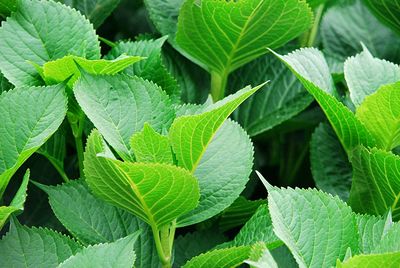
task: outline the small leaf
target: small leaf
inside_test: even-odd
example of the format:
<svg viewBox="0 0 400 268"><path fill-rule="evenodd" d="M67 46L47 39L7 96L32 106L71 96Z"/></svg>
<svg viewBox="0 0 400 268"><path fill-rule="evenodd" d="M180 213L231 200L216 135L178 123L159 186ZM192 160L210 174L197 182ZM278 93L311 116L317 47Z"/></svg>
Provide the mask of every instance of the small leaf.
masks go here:
<svg viewBox="0 0 400 268"><path fill-rule="evenodd" d="M196 207L199 197L199 191L197 179L187 171L181 168L171 165L155 163L137 163L123 162L109 158L111 153L99 133L95 129L89 137L85 154L84 167L85 176L89 186L94 193L104 200L114 205L129 211L143 220L152 226L158 228L170 223L175 219Z"/></svg>
<svg viewBox="0 0 400 268"><path fill-rule="evenodd" d="M133 250L133 246L135 242L138 238L140 230L135 233L124 238L122 238L112 243L100 244L88 247L83 249L75 255L70 257L58 266L58 268L76 268L99 267L110 267L131 268L135 260L136 256Z"/></svg>
<svg viewBox="0 0 400 268"><path fill-rule="evenodd" d="M366 255L358 255L351 258L342 263L338 262L336 268L356 268L360 267L371 268L376 268L387 267L394 268L400 266L400 251L395 253L378 254Z"/></svg>

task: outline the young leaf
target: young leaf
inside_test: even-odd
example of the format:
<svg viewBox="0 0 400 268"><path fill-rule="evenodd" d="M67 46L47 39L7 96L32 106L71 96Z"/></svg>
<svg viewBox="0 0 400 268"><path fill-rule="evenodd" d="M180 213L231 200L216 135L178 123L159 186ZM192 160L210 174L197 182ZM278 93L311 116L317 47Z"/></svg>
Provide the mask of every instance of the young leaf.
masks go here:
<svg viewBox="0 0 400 268"><path fill-rule="evenodd" d="M400 80L400 66L387 61L378 59L373 57L366 47L364 47L364 51L356 56L347 59L344 65L344 72L346 81L349 88L351 98L354 104L358 106L362 103L365 97L373 93L383 85L394 83Z"/></svg>
<svg viewBox="0 0 400 268"><path fill-rule="evenodd" d="M286 63L305 87L314 97L324 111L341 142L347 152L359 144L363 144L369 146L373 146L375 141L373 137L366 128L355 116L351 111L334 97L335 92L332 79L330 75L328 67L322 53L312 47L295 51L285 56L277 55L282 61Z"/></svg>
<svg viewBox="0 0 400 268"><path fill-rule="evenodd" d="M400 108L398 104L400 100L400 82L394 84L382 86L377 92L367 97L357 110L356 115L364 124L372 134L374 136L378 146L389 151L400 145Z"/></svg>
<svg viewBox="0 0 400 268"><path fill-rule="evenodd" d="M172 149L170 145L168 137L160 134L155 131L149 124L145 123L143 130L133 135L130 140L131 147L134 153L137 162L152 163L158 163L173 164L173 158Z"/></svg>
<svg viewBox="0 0 400 268"><path fill-rule="evenodd" d="M89 137L85 154L84 166L85 176L89 186L95 194L104 200L112 204L127 210L140 218L149 224L154 228L158 228L170 223L175 219L196 207L199 197L199 191L197 179L189 172L181 168L171 165L155 163L137 163L123 162L109 158L111 153L99 133L95 129Z"/></svg>
<svg viewBox="0 0 400 268"><path fill-rule="evenodd" d="M315 130L311 138L310 151L310 155L311 169L314 180L318 188L333 195L338 195L342 200L346 201L349 196L351 185L352 173L352 169L346 153L343 149L334 131L330 125L326 123L321 123Z"/></svg>
<svg viewBox="0 0 400 268"><path fill-rule="evenodd" d="M58 268L75 268L98 267L110 267L131 268L136 258L135 252L133 250L133 246L135 242L138 238L140 230L135 233L126 237L111 243L101 244L96 245L85 248L81 251L67 259L58 266Z"/></svg>
<svg viewBox="0 0 400 268"><path fill-rule="evenodd" d="M366 255L358 255L351 258L341 263L338 261L336 268L352 268L363 267L367 268L396 267L400 267L400 252L395 253L378 254Z"/></svg>
<svg viewBox="0 0 400 268"><path fill-rule="evenodd" d="M67 108L67 101L64 95L64 85L60 84L55 86L43 87L18 88L5 92L0 95L0 131L0 155L3 155L0 159L0 195L1 197L9 181L18 168L56 131L61 124L65 116Z"/></svg>
<svg viewBox="0 0 400 268"><path fill-rule="evenodd" d="M356 219L354 214L346 204L338 198L316 190L290 189L281 189L267 185L269 209L275 233L288 247L301 267L329 267L335 264L336 260L344 257L348 248L354 252L358 252L359 238Z"/></svg>
<svg viewBox="0 0 400 268"><path fill-rule="evenodd" d="M370 150L363 146L359 146L354 151L352 155L351 161L353 168L353 179L349 202L354 211L362 213L369 213L377 215L383 215L390 209L392 210L393 218L397 220L400 216L400 206L399 202L400 190L400 157L388 152L374 148Z"/></svg>
<svg viewBox="0 0 400 268"><path fill-rule="evenodd" d="M85 71L91 74L95 74L112 75L117 73L125 69L129 66L143 59L142 57L136 56L129 56L123 55L113 60L97 59L99 60L89 60L81 57L69 55L59 59L52 61L46 62L43 66L43 75L45 80L48 84L59 83L64 81L69 78L68 85L71 87L80 76L81 75L79 67Z"/></svg>
<svg viewBox="0 0 400 268"><path fill-rule="evenodd" d="M148 123L158 132L169 127L174 117L174 110L166 94L158 87L154 84L137 77L133 77L123 74L111 76L95 76L85 73L81 77L75 85L74 90L75 96L82 109L95 126L99 130L110 145L115 149L119 156L126 160L133 160L133 157L129 142L132 135L141 130L146 122Z"/></svg>
<svg viewBox="0 0 400 268"><path fill-rule="evenodd" d="M72 255L75 254L81 250L81 246L76 242L68 237L51 230L40 228L29 228L14 222L11 225L10 230L0 241L0 267L30 267L35 268L39 267L48 268L53 268L58 266L62 262Z"/></svg>
<svg viewBox="0 0 400 268"><path fill-rule="evenodd" d="M211 73L215 73L221 77L225 76L239 67L265 53L267 47L277 48L304 32L312 23L312 12L305 1L293 0L282 1L268 0L217 1L209 0L202 0L199 4L194 0L186 0L182 6L179 13L178 28L176 39L178 45L197 62Z"/></svg>
<svg viewBox="0 0 400 268"><path fill-rule="evenodd" d="M31 63L42 65L48 61L57 59L70 54L84 57L88 59L100 59L100 49L96 34L92 26L79 12L64 5L52 1L30 0L20 0L18 7L18 12L13 13L2 25L0 29L0 67L1 71L8 80L16 86L29 85L38 85L40 82L40 77L35 68Z"/></svg>
<svg viewBox="0 0 400 268"><path fill-rule="evenodd" d="M364 1L377 18L384 23L400 34L400 23L398 19L400 15L400 1L398 0L364 0Z"/></svg>

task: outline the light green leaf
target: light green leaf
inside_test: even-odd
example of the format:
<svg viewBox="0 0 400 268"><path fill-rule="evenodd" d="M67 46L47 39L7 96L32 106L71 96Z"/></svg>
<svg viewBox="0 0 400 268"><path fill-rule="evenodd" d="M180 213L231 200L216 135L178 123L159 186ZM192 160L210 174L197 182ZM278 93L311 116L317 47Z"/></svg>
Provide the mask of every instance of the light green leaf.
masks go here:
<svg viewBox="0 0 400 268"><path fill-rule="evenodd" d="M400 23L399 19L400 15L400 1L398 0L364 0L364 1L376 17L385 24L392 28L395 31L399 34L400 34Z"/></svg>
<svg viewBox="0 0 400 268"><path fill-rule="evenodd" d="M124 54L128 55L146 57L143 61L131 66L123 71L127 74L133 76L135 75L151 81L155 83L159 86L176 102L180 96L180 89L177 82L168 71L164 64L162 57L162 47L167 37L162 37L155 40L144 40L133 42L120 42L114 47L111 50L106 57L108 59L115 59Z"/></svg>
<svg viewBox="0 0 400 268"><path fill-rule="evenodd" d="M315 130L312 136L310 147L310 158L312 175L317 187L320 189L333 195L338 195L342 200L346 201L349 196L351 185L352 173L352 169L346 153L343 149L334 131L330 125L326 123L321 123Z"/></svg>
<svg viewBox="0 0 400 268"><path fill-rule="evenodd" d="M133 246L135 242L138 238L140 230L138 232L116 241L111 243L100 244L88 247L79 252L75 255L70 257L59 265L58 268L71 268L108 267L131 268L136 258L135 252L133 250Z"/></svg>
<svg viewBox="0 0 400 268"><path fill-rule="evenodd" d="M45 87L38 87L18 88L5 92L0 95L0 128L0 159L0 197L2 196L9 181L18 168L56 131L61 124L65 116L67 108L67 101L64 92L65 85L60 85Z"/></svg>
<svg viewBox="0 0 400 268"><path fill-rule="evenodd" d="M244 128L248 132L250 136L255 136L271 129L296 115L305 109L314 100L312 98L288 68L274 56L270 54L255 60L240 68L231 74L229 88L235 89L242 88L249 84L256 85L261 83L270 79L271 81L268 86L261 90L240 106L234 116ZM282 50L286 52L291 51L294 46L288 45Z"/></svg>
<svg viewBox="0 0 400 268"><path fill-rule="evenodd" d="M278 268L278 264L276 262L268 249L264 249L262 253L262 255L260 259L255 261L253 260L245 260L244 263L248 264L252 268L267 268L265 267L272 268Z"/></svg>
<svg viewBox="0 0 400 268"><path fill-rule="evenodd" d="M31 63L42 65L48 61L58 59L70 54L84 57L88 59L100 59L100 49L96 34L92 26L79 12L59 3L51 1L29 0L19 0L18 12L16 12L3 23L0 29L0 68L5 77L13 84L17 86L28 85L40 85L40 77L35 68Z"/></svg>
<svg viewBox="0 0 400 268"><path fill-rule="evenodd" d="M379 243L374 249L372 253L380 253L399 252L400 250L400 242L399 244L400 236L400 225L399 221L394 223L387 223L385 227L385 234L379 242Z"/></svg>
<svg viewBox="0 0 400 268"><path fill-rule="evenodd" d="M85 176L89 186L94 193L104 200L110 203L126 210L137 216L155 228L159 228L170 223L175 219L196 207L199 197L199 191L197 179L189 172L181 168L171 165L155 163L137 163L123 162L111 159L112 155L99 133L96 130L89 136L85 153L84 168Z"/></svg>
<svg viewBox="0 0 400 268"><path fill-rule="evenodd" d="M89 60L82 57L74 56L70 55L56 60L47 62L43 66L43 72L44 78L47 84L51 84L58 83L62 82L69 78L68 83L69 86L72 87L76 80L80 77L81 73L79 67L85 71L91 74L113 75L125 69L129 66L143 59L142 57L136 56L129 56L123 55L113 60L97 59L99 60Z"/></svg>
<svg viewBox="0 0 400 268"><path fill-rule="evenodd" d="M269 208L275 233L288 247L294 256L300 267L329 267L335 264L336 260L344 257L348 248L354 252L358 252L359 240L356 218L354 214L348 206L337 197L312 189L282 189L270 186L266 181L268 192L268 200Z"/></svg>
<svg viewBox="0 0 400 268"><path fill-rule="evenodd" d="M356 56L347 59L344 65L344 72L346 81L349 88L351 98L354 104L358 106L362 103L365 97L373 93L381 87L382 85L395 83L400 80L400 66L387 61L378 59L373 57L366 47L364 47L364 51Z"/></svg>
<svg viewBox="0 0 400 268"><path fill-rule="evenodd" d="M121 0L82 0L78 1L70 0L56 0L57 2L61 2L78 10L93 23L95 28L98 28L113 11L117 7Z"/></svg>
<svg viewBox="0 0 400 268"><path fill-rule="evenodd" d="M400 82L394 84L382 86L377 92L365 98L365 101L361 104L357 110L356 115L364 124L372 134L374 136L378 146L389 151L400 145L400 108L398 104L400 100Z"/></svg>
<svg viewBox="0 0 400 268"><path fill-rule="evenodd" d="M353 179L349 202L354 211L361 213L368 213L378 215L384 215L390 207L393 214L393 218L397 220L400 216L400 204L398 203L400 195L400 157L388 152L374 148L370 150L361 145L355 149L352 155L351 160L353 168Z"/></svg>
<svg viewBox="0 0 400 268"><path fill-rule="evenodd" d="M174 111L167 95L158 87L154 84L137 77L132 77L122 74L111 76L93 76L89 74L83 74L74 87L75 96L82 109L95 126L102 134L107 141L124 160L133 160L133 157L129 142L132 135L141 130L146 122L150 124L158 133L164 129L168 129L171 124L174 117Z"/></svg>
<svg viewBox="0 0 400 268"><path fill-rule="evenodd" d="M357 268L361 267L366 268L379 268L383 267L390 268L396 268L400 266L400 251L395 253L378 254L366 255L358 255L351 258L342 263L338 262L336 268Z"/></svg>
<svg viewBox="0 0 400 268"><path fill-rule="evenodd" d="M58 266L62 262L72 255L80 251L81 246L76 242L68 237L48 229L34 227L30 228L22 226L18 223L12 223L9 232L4 236L0 242L0 267L28 267L35 268L39 267L44 268L53 268Z"/></svg>
<svg viewBox="0 0 400 268"><path fill-rule="evenodd" d="M149 124L145 123L144 127L142 131L134 134L130 140L131 147L135 155L136 161L140 162L149 163L158 163L173 164L173 156L172 149L170 145L168 137L160 134L155 131Z"/></svg>
<svg viewBox="0 0 400 268"><path fill-rule="evenodd" d="M194 0L188 0L181 6L178 22L178 31L176 37L177 44L194 60L211 73L216 73L222 78L234 70L267 52L266 47L277 48L292 40L310 27L312 20L312 12L305 1L293 0L282 1L270 0L215 1L211 0L203 0L199 3Z"/></svg>
<svg viewBox="0 0 400 268"><path fill-rule="evenodd" d="M295 51L285 56L277 55L282 61L286 63L305 87L314 97L324 111L333 128L346 151L350 150L359 144L363 144L369 146L373 146L375 141L373 137L366 128L355 116L351 111L334 97L336 93L334 89L333 82L329 72L329 69L321 52L313 48L308 48Z"/></svg>

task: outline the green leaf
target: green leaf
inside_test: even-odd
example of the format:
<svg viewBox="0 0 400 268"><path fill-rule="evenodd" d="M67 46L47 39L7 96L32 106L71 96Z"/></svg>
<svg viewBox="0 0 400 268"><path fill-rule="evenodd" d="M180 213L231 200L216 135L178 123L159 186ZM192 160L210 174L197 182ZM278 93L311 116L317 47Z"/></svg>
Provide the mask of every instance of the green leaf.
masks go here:
<svg viewBox="0 0 400 268"><path fill-rule="evenodd" d="M72 255L80 251L81 246L76 242L68 237L48 229L34 227L30 228L22 226L18 223L12 223L9 231L0 242L0 267L30 267L35 268L39 267L48 268L53 268L58 266L62 262Z"/></svg>
<svg viewBox="0 0 400 268"><path fill-rule="evenodd" d="M24 204L26 199L27 193L26 194L30 175L30 173L29 169L28 169L25 174L22 181L21 185L18 190L9 206L0 206L0 230L4 225L7 220L11 215L12 214L17 211L23 211L24 209Z"/></svg>
<svg viewBox="0 0 400 268"><path fill-rule="evenodd" d="M13 84L17 86L28 85L40 85L40 77L35 68L31 63L42 65L48 61L58 59L70 54L84 57L88 59L100 59L100 49L96 34L92 26L79 12L59 3L51 1L29 0L20 0L18 8L18 12L13 13L2 25L0 29L0 68L5 77Z"/></svg>
<svg viewBox="0 0 400 268"><path fill-rule="evenodd" d="M277 48L292 40L310 27L312 20L312 12L305 1L293 0L282 1L266 0L217 1L209 0L202 0L200 4L193 0L188 0L181 6L178 22L178 31L176 37L177 44L194 60L211 73L217 73L221 78L245 64L267 52L266 47Z"/></svg>
<svg viewBox="0 0 400 268"><path fill-rule="evenodd" d="M346 151L348 151L360 144L373 146L375 142L373 136L369 133L367 129L355 116L349 109L336 99L333 95L336 94L327 64L321 52L313 48L300 49L285 56L276 54L292 71L302 83L309 92L316 100L324 111L333 128Z"/></svg>
<svg viewBox="0 0 400 268"><path fill-rule="evenodd" d="M341 268L356 268L360 267L369 268L379 268L383 267L394 268L400 266L400 251L395 253L378 254L366 255L358 255L351 258L347 260L342 263L338 262L336 267Z"/></svg>
<svg viewBox="0 0 400 268"><path fill-rule="evenodd" d="M268 86L256 93L240 106L238 110L235 114L236 118L249 134L251 136L255 136L271 129L276 126L293 117L309 106L313 99L304 88L302 85L285 65L272 55L267 55L255 60L240 68L231 74L229 88L235 89L242 88L249 84L256 85L261 83L270 79L271 81ZM283 49L286 53L295 46L288 46Z"/></svg>
<svg viewBox="0 0 400 268"><path fill-rule="evenodd" d="M382 22L387 25L399 34L400 34L400 23L398 18L400 17L400 1L398 0L364 0L364 1L376 17Z"/></svg>
<svg viewBox="0 0 400 268"><path fill-rule="evenodd" d="M98 28L113 11L117 7L121 0L82 0L78 1L70 0L56 0L57 2L61 2L78 10L93 23L95 28Z"/></svg>
<svg viewBox="0 0 400 268"><path fill-rule="evenodd" d="M158 132L169 128L174 117L174 111L167 95L158 87L154 84L137 77L132 77L122 74L111 76L95 76L88 74L83 74L74 87L75 96L82 109L95 126L99 130L110 145L115 149L119 156L126 160L133 160L133 155L130 147L129 140L133 134L143 129L144 124L147 122Z"/></svg>
<svg viewBox="0 0 400 268"><path fill-rule="evenodd" d="M137 163L123 162L111 159L111 152L98 132L94 130L88 139L85 155L84 166L85 176L89 186L94 193L104 200L110 203L126 210L137 216L149 224L154 228L158 228L170 223L175 219L196 207L199 197L199 191L197 179L189 172L181 168L171 165L155 163Z"/></svg>
<svg viewBox="0 0 400 268"><path fill-rule="evenodd" d="M356 56L347 59L344 65L344 72L346 81L349 88L351 98L354 104L358 106L362 103L365 97L373 93L381 87L382 85L394 83L400 80L400 67L397 65L390 62L373 57L366 47L364 47L364 51Z"/></svg>
<svg viewBox="0 0 400 268"><path fill-rule="evenodd" d="M382 86L377 92L365 98L365 101L361 104L357 110L356 115L365 125L375 138L379 147L389 151L400 145L400 108L397 104L400 100L400 82L394 84Z"/></svg>
<svg viewBox="0 0 400 268"><path fill-rule="evenodd" d="M347 154L343 149L334 131L330 125L326 123L321 123L315 130L312 136L310 147L310 155L311 169L314 180L318 188L333 195L338 195L342 200L346 201L349 196L351 186L352 172L351 164L349 162Z"/></svg>
<svg viewBox="0 0 400 268"><path fill-rule="evenodd" d="M180 96L180 89L177 82L168 71L164 64L162 57L162 47L167 37L163 37L155 40L144 40L133 42L120 42L107 54L106 58L111 59L116 59L124 54L128 55L146 57L143 61L131 66L123 71L127 74L133 76L135 75L154 82L164 90L173 100L177 101Z"/></svg>
<svg viewBox="0 0 400 268"><path fill-rule="evenodd" d="M0 95L3 91L7 91L13 88L12 84L10 84L8 80L4 77L4 76L0 71Z"/></svg>
<svg viewBox="0 0 400 268"><path fill-rule="evenodd" d="M130 140L131 147L133 150L135 155L136 161L140 162L149 163L158 163L173 164L173 156L172 149L170 145L168 137L161 135L154 130L149 124L145 123L143 130L133 135Z"/></svg>
<svg viewBox="0 0 400 268"><path fill-rule="evenodd" d="M399 252L400 250L399 238L400 236L400 223L396 222L394 223L386 221L385 235L382 238L378 245L374 248L373 253L380 253Z"/></svg>
<svg viewBox="0 0 400 268"><path fill-rule="evenodd" d="M65 116L67 108L67 101L64 95L64 89L65 85L55 85L57 86L18 88L2 93L0 97L0 130L1 135L0 139L0 165L0 197L2 196L9 181L18 168L56 131L61 124Z"/></svg>
<svg viewBox="0 0 400 268"><path fill-rule="evenodd" d="M267 183L269 208L275 233L288 247L301 267L329 267L335 264L336 260L344 257L348 248L354 252L358 252L359 238L356 217L349 207L337 197L312 189L307 190L301 189L281 189L271 186Z"/></svg>
<svg viewBox="0 0 400 268"><path fill-rule="evenodd" d="M0 16L5 17L9 16L11 13L17 9L17 0L0 0Z"/></svg>
<svg viewBox="0 0 400 268"><path fill-rule="evenodd" d="M362 213L368 213L378 215L384 215L391 208L394 220L398 220L400 216L400 204L398 203L400 196L400 157L388 152L374 148L370 150L361 145L355 149L352 155L351 160L353 168L353 179L349 202L354 211Z"/></svg>
<svg viewBox="0 0 400 268"><path fill-rule="evenodd" d="M99 267L110 267L131 268L136 258L135 253L133 250L133 246L135 242L138 238L140 230L138 232L116 241L111 243L100 244L88 247L77 253L76 255L72 256L59 265L58 268L76 268Z"/></svg>
<svg viewBox="0 0 400 268"><path fill-rule="evenodd" d="M175 246L174 267L182 267L186 262L192 258L213 248L219 244L224 242L228 239L222 234L210 229L205 231L197 231L192 233L188 233L183 236L178 236L174 243Z"/></svg>
<svg viewBox="0 0 400 268"><path fill-rule="evenodd" d="M261 257L259 260L245 260L244 263L248 264L252 268L266 268L264 267L273 268L278 268L278 264L276 262L268 249L264 249Z"/></svg>
<svg viewBox="0 0 400 268"><path fill-rule="evenodd" d="M43 66L43 72L44 78L47 84L59 83L64 81L69 78L68 84L71 88L77 79L80 77L81 73L79 67L85 71L91 74L95 74L112 75L117 73L125 69L131 65L143 59L142 57L136 56L129 56L123 55L113 60L97 59L99 60L89 60L82 57L69 55L62 58L52 61L46 62Z"/></svg>

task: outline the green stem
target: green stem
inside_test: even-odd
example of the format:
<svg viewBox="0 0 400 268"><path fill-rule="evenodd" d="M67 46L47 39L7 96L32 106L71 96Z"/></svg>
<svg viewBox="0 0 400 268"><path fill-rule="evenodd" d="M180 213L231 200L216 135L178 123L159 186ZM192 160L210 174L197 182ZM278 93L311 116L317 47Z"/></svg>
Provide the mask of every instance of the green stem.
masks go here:
<svg viewBox="0 0 400 268"><path fill-rule="evenodd" d="M224 98L225 94L225 89L227 84L228 74L229 73L225 72L221 75L220 74L213 71L212 73L211 71L211 95L213 99L214 102L216 102Z"/></svg>
<svg viewBox="0 0 400 268"><path fill-rule="evenodd" d="M168 226L163 227L160 232L158 228L152 226L152 230L157 252L162 265L162 268L171 268L172 266L171 262L171 258L172 246L171 248L169 247L170 235Z"/></svg>
<svg viewBox="0 0 400 268"><path fill-rule="evenodd" d="M70 123L75 141L76 149L77 151L78 161L80 176L82 178L84 177L83 168L84 153L82 137L83 137L83 131L84 127L85 117L84 115L80 115L78 120L74 120L76 116L70 116L72 117L68 118Z"/></svg>
<svg viewBox="0 0 400 268"><path fill-rule="evenodd" d="M68 182L70 181L64 170L57 162L58 161L53 160L51 157L47 156L46 156L49 161L57 171L64 181L64 182Z"/></svg>
<svg viewBox="0 0 400 268"><path fill-rule="evenodd" d="M321 4L315 11L315 17L314 21L313 26L310 31L305 34L302 39L301 44L302 47L311 47L315 45L315 41L317 36L320 24L322 17L323 12L325 7L325 4Z"/></svg>

